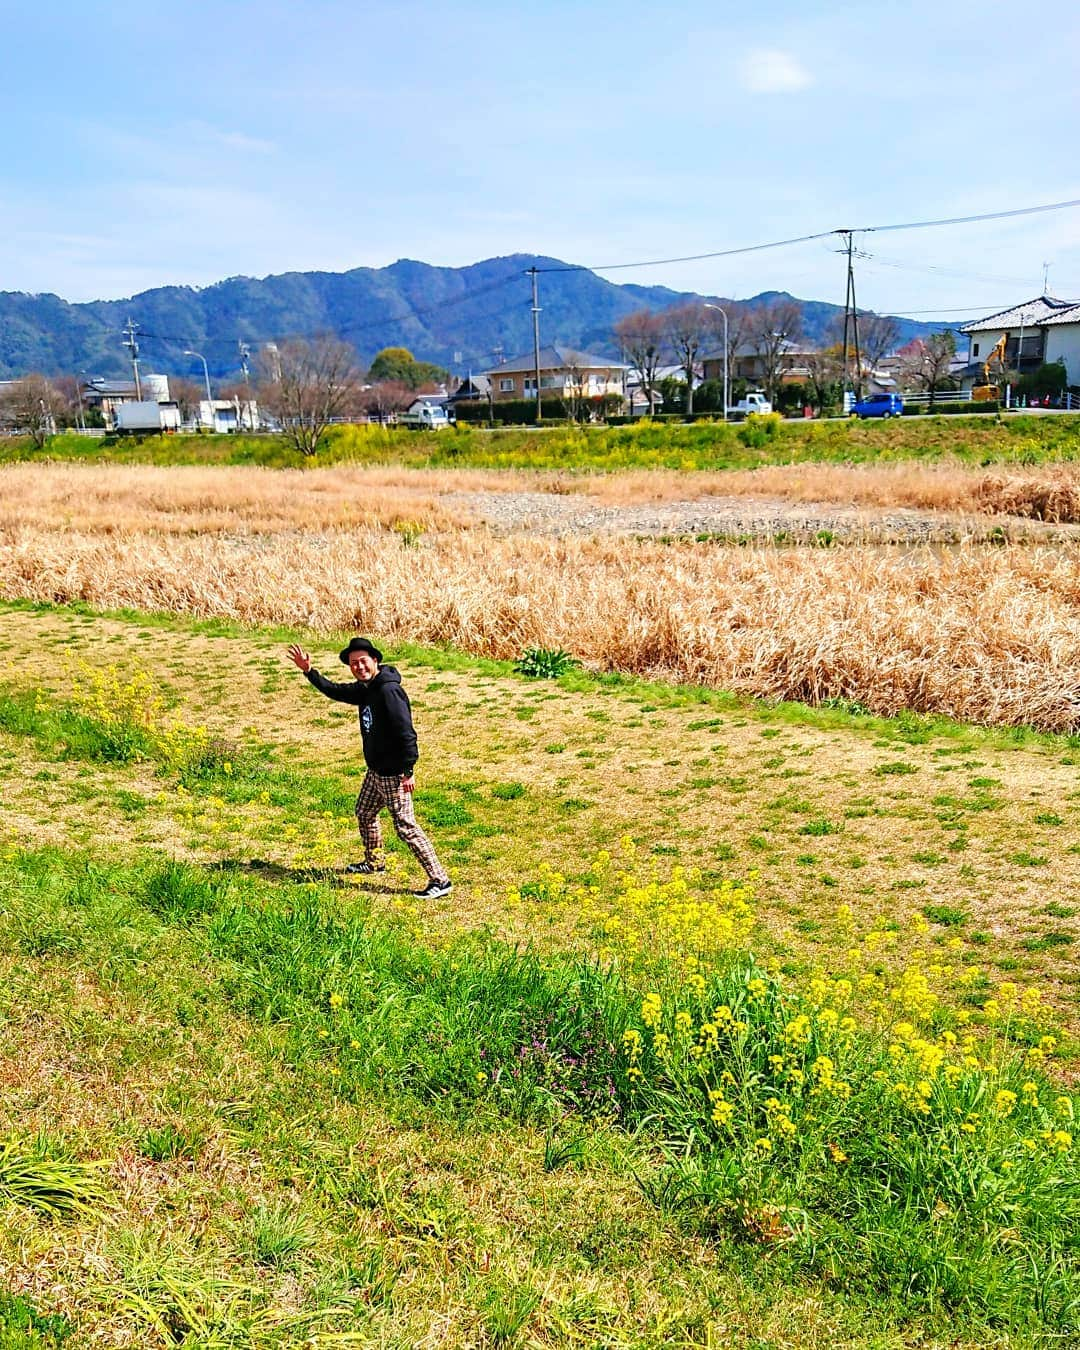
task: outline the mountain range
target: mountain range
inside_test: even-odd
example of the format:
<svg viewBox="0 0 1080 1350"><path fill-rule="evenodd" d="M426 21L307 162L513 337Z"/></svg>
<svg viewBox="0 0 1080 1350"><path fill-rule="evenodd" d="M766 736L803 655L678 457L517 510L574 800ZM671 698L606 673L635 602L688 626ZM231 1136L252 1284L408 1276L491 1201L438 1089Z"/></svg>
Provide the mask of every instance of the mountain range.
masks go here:
<svg viewBox="0 0 1080 1350"><path fill-rule="evenodd" d="M610 356L616 355L611 329L623 315L644 307L659 309L690 299L724 300L658 286L618 285L586 269L541 256L518 254L451 269L403 259L383 268L358 268L343 272L294 272L257 279L240 275L205 287L163 286L119 300L70 303L55 295L0 291L0 379L33 372L120 376L131 369L121 330L130 318L137 326L142 369L197 376L202 364L184 351L201 352L216 378L234 378L239 372L241 341L250 345L253 355L264 342L328 332L353 343L365 365L382 346L403 345L420 358L462 374L532 350L531 267L538 267L541 340ZM842 307L819 301L801 300L804 338L818 341ZM907 341L941 326L900 319L901 339ZM794 299L785 292L764 292L751 300Z"/></svg>

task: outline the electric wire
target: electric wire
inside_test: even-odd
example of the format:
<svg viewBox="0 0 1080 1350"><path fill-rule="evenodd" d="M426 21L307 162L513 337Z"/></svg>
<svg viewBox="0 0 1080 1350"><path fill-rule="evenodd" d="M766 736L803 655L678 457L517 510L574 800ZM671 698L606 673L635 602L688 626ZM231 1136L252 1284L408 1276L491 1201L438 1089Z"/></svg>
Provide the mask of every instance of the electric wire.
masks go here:
<svg viewBox="0 0 1080 1350"><path fill-rule="evenodd" d="M875 225L827 229L789 238L682 256L590 266L565 264L522 269L476 289L428 306L410 308L408 312L339 326L334 330L339 334L373 331L439 312L510 286L532 271L547 275L578 272L598 273L670 265L744 255L850 235L918 230L1021 217L1080 207L1079 198L1000 211L953 217ZM231 343L237 341L236 333L227 337L208 334L198 337L159 333L139 327L138 336L144 339L188 344ZM987 306L957 307L950 309L899 312L896 317L910 317L919 313L942 314L970 312ZM242 340L260 343L289 340L278 333L270 337L245 334ZM885 265L920 270L918 265L908 265L879 258L860 250L860 257L873 259ZM931 266L923 270L947 272Z"/></svg>
<svg viewBox="0 0 1080 1350"><path fill-rule="evenodd" d="M967 216L880 225L835 228L786 239L681 257L594 266L570 265L535 269L540 273L579 271L601 272L666 265L734 256L824 239L838 235L892 232L940 227L1016 217L1080 207L1080 198L1051 203Z"/></svg>

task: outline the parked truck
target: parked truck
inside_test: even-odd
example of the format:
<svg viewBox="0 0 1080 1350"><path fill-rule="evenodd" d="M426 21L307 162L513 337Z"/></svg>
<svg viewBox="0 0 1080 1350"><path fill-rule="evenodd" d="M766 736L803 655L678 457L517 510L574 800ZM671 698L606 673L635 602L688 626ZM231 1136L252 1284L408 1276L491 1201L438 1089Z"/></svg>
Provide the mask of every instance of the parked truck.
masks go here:
<svg viewBox="0 0 1080 1350"><path fill-rule="evenodd" d="M417 400L404 412L398 415L398 424L413 429L427 429L434 430L447 429L451 424L445 407L440 404Z"/></svg>
<svg viewBox="0 0 1080 1350"><path fill-rule="evenodd" d="M116 408L114 416L116 431L120 433L155 433L178 430L180 425L180 415L178 405L173 401L161 403L150 400L124 402Z"/></svg>
<svg viewBox="0 0 1080 1350"><path fill-rule="evenodd" d="M739 402L729 408L729 413L745 417L751 413L768 414L773 411L771 402L762 391L748 392Z"/></svg>

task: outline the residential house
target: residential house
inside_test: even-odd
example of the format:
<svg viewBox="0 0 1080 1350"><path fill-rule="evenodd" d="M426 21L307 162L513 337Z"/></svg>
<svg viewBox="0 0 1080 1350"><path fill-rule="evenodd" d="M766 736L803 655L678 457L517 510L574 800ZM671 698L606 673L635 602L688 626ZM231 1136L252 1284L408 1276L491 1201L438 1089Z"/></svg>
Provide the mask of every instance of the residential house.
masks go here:
<svg viewBox="0 0 1080 1350"><path fill-rule="evenodd" d="M968 360L959 373L963 389L984 383L984 366L1002 335L1006 337L1004 367L1027 375L1044 363L1063 362L1068 385L1080 385L1080 302L1063 300L1043 295L964 325L959 330L970 338Z"/></svg>
<svg viewBox="0 0 1080 1350"><path fill-rule="evenodd" d="M659 386L667 378L685 381L685 370L680 365L667 365L656 368L651 403L648 394L643 385L640 372L628 367L625 380L625 395L627 402L627 411L631 417L651 414L657 410L662 402L662 397ZM695 388L701 382L698 378L695 382Z"/></svg>
<svg viewBox="0 0 1080 1350"><path fill-rule="evenodd" d="M540 397L558 399L574 395L597 398L607 395L623 397L627 367L608 358L595 356L564 347L548 346L540 348L539 359ZM494 401L536 398L536 359L532 352L505 362L482 373L492 384Z"/></svg>
<svg viewBox="0 0 1080 1350"><path fill-rule="evenodd" d="M141 375L139 389L134 381L116 380L103 377L95 377L87 380L81 387L82 404L89 409L100 409L106 430L114 430L116 423L115 416L117 408L124 403L139 401L155 402L162 404L171 402L167 375L148 373Z"/></svg>
<svg viewBox="0 0 1080 1350"><path fill-rule="evenodd" d="M257 402L253 400L242 400L238 398L228 399L200 400L198 407L198 416L197 425L215 433L227 434L242 431L256 431L260 426Z"/></svg>
<svg viewBox="0 0 1080 1350"><path fill-rule="evenodd" d="M491 379L487 376L469 374L449 397L447 401L451 406L460 402L486 401L491 395Z"/></svg>
<svg viewBox="0 0 1080 1350"><path fill-rule="evenodd" d="M809 376L805 358L817 349L785 339L780 343L779 358L780 383L803 383ZM757 349L752 344L743 344L737 347L731 362L729 377L731 381L741 379L752 385L763 385L766 377L765 361ZM703 380L722 380L724 372L724 349L720 348L704 355L701 360Z"/></svg>

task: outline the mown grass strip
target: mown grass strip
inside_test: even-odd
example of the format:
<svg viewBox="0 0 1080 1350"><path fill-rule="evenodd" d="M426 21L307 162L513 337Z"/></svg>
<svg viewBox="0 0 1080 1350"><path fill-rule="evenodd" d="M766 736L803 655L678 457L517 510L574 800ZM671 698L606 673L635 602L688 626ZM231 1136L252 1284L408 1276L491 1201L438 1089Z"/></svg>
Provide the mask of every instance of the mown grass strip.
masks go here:
<svg viewBox="0 0 1080 1350"><path fill-rule="evenodd" d="M1080 748L1080 735L1049 733L1030 726L998 727L962 722L941 715L904 711L891 718L873 714L856 701L834 700L816 705L793 702L774 702L699 685L672 684L619 673L600 673L573 668L549 682L554 687L569 693L607 693L651 706L649 710L674 708L735 711L768 725L796 725L831 730L849 729L919 745L935 739L969 742L973 748L1002 749L1037 747L1066 752ZM0 598L0 613L70 614L128 624L139 628L285 646L297 640L297 630L290 628L239 624L219 619L195 619L167 613L125 609L98 609L83 602L60 604ZM495 679L507 678L532 683L515 669L515 662L480 657L452 648L383 640L393 661L438 672L462 672ZM330 636L326 651L339 647L339 635Z"/></svg>
<svg viewBox="0 0 1080 1350"><path fill-rule="evenodd" d="M826 1278L917 1317L946 1311L972 1324L1075 1334L1080 1307L1076 1262L1080 1229L1080 1173L1071 1135L1077 1100L1050 1082L1032 1053L1045 1054L1038 1019L1018 1006L982 1040L961 1046L923 984L910 978L894 1015L877 1020L848 981L803 989L764 970L740 944L722 945L688 977L685 961L651 960L647 984L624 959L600 964L569 956L544 957L475 935L454 938L437 950L422 947L400 925L365 913L330 919L328 892L316 883L292 885L150 858L121 867L47 849L8 853L9 915L51 896L55 921L92 922L95 910L116 915L116 896L186 930L193 954L213 976L214 987L249 1017L279 1030L281 1052L307 1082L351 1102L412 1103L458 1124L598 1118L615 1122L636 1141L640 1186L674 1226L769 1255L771 1278ZM677 878L654 897L660 910L703 904ZM642 882L597 880L596 889L613 901L620 886L631 900Z"/></svg>

